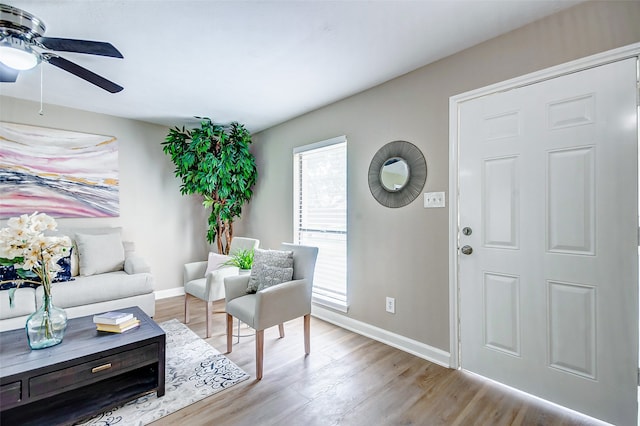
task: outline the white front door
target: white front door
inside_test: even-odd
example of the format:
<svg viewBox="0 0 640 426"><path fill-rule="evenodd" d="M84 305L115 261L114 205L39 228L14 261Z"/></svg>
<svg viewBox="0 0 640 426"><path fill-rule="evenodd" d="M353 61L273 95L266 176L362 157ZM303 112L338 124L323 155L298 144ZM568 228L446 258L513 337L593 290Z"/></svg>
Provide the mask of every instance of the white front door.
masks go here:
<svg viewBox="0 0 640 426"><path fill-rule="evenodd" d="M638 310L638 233L636 63L635 57L461 103L459 110L459 245L471 248L471 254L459 254L459 298L462 368L617 425L637 425Z"/></svg>

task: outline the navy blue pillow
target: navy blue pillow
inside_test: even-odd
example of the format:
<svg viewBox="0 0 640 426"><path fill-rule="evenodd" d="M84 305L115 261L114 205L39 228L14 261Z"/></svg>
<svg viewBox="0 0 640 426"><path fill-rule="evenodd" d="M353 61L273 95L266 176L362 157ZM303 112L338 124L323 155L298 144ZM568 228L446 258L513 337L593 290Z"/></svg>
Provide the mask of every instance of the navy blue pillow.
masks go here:
<svg viewBox="0 0 640 426"><path fill-rule="evenodd" d="M73 249L72 247L69 253L69 255L61 258L57 263L61 268L57 273L52 282L62 282L75 280L72 276L71 269L71 257Z"/></svg>
<svg viewBox="0 0 640 426"><path fill-rule="evenodd" d="M74 280L71 274L71 249L69 255L60 259L57 263L62 269L58 271L52 282L61 282ZM20 279L19 278L13 265L7 266L0 266L0 281L7 281ZM0 284L0 290L6 290L17 287L16 282L9 282ZM29 283L23 283L19 288L36 288L39 284ZM40 281L39 277L30 278L34 281Z"/></svg>
<svg viewBox="0 0 640 426"><path fill-rule="evenodd" d="M18 279L18 277L13 265L7 266L0 266L0 281L6 281ZM17 287L17 284L14 282L6 282L1 284L0 285L0 290L6 290ZM37 285L32 283L25 283L20 286L22 288L28 287L36 289Z"/></svg>

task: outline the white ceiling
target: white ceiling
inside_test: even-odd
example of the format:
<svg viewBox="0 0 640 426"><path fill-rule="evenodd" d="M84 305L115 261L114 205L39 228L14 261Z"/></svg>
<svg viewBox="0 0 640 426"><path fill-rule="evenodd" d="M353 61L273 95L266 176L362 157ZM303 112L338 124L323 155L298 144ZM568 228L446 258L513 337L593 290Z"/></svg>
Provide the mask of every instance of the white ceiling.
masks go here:
<svg viewBox="0 0 640 426"><path fill-rule="evenodd" d="M208 116L221 123L239 121L255 132L354 94L474 45L581 2L577 0L457 0L333 1L311 0L285 1L222 1L96 0L42 1L16 0L7 3L38 16L47 26L46 36L109 41L124 54L124 60L63 52L59 54L123 86L123 92L111 94L46 63L21 74L16 83L0 83L0 95L40 101L40 67L44 72L43 102L172 126L196 123L192 116Z"/></svg>

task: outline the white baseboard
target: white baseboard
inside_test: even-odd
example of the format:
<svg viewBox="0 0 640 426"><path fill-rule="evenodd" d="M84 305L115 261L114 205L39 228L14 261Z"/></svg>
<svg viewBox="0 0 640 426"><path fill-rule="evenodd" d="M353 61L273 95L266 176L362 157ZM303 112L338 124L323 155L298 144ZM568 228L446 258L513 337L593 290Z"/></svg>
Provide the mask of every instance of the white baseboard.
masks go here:
<svg viewBox="0 0 640 426"><path fill-rule="evenodd" d="M184 287L175 287L170 289L154 291L156 301L157 300L162 299L179 296L183 296L185 294L184 289Z"/></svg>
<svg viewBox="0 0 640 426"><path fill-rule="evenodd" d="M312 315L320 319L359 334L383 343L424 359L445 367L450 368L450 353L423 343L417 341L348 317L337 312L314 304L312 307ZM175 287L169 289L154 291L156 300L184 295L184 287Z"/></svg>
<svg viewBox="0 0 640 426"><path fill-rule="evenodd" d="M336 312L317 305L312 305L312 316L383 343L439 365L450 368L450 353L423 343L408 338L371 325L348 317Z"/></svg>

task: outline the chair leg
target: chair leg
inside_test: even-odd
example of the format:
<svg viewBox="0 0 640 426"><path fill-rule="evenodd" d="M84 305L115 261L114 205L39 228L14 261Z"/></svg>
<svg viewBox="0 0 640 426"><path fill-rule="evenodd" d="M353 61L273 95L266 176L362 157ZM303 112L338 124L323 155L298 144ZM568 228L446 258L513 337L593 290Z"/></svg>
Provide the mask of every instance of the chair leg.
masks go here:
<svg viewBox="0 0 640 426"><path fill-rule="evenodd" d="M261 380L263 373L263 363L264 341L264 330L256 330L256 376L257 380Z"/></svg>
<svg viewBox="0 0 640 426"><path fill-rule="evenodd" d="M185 324L187 324L189 323L190 315L189 305L190 295L187 293L185 293L184 306Z"/></svg>
<svg viewBox="0 0 640 426"><path fill-rule="evenodd" d="M279 332L280 338L284 338L284 326L281 322L281 324L279 324Z"/></svg>
<svg viewBox="0 0 640 426"><path fill-rule="evenodd" d="M310 324L311 316L312 315L308 314L304 316L304 334L305 354L309 355L310 351Z"/></svg>
<svg viewBox="0 0 640 426"><path fill-rule="evenodd" d="M231 353L232 351L232 341L233 329L232 331L233 325L233 319L232 315L228 314L226 314L226 325L227 347L227 353Z"/></svg>
<svg viewBox="0 0 640 426"><path fill-rule="evenodd" d="M213 302L206 302L206 338L210 338L211 336L212 322L212 318Z"/></svg>

